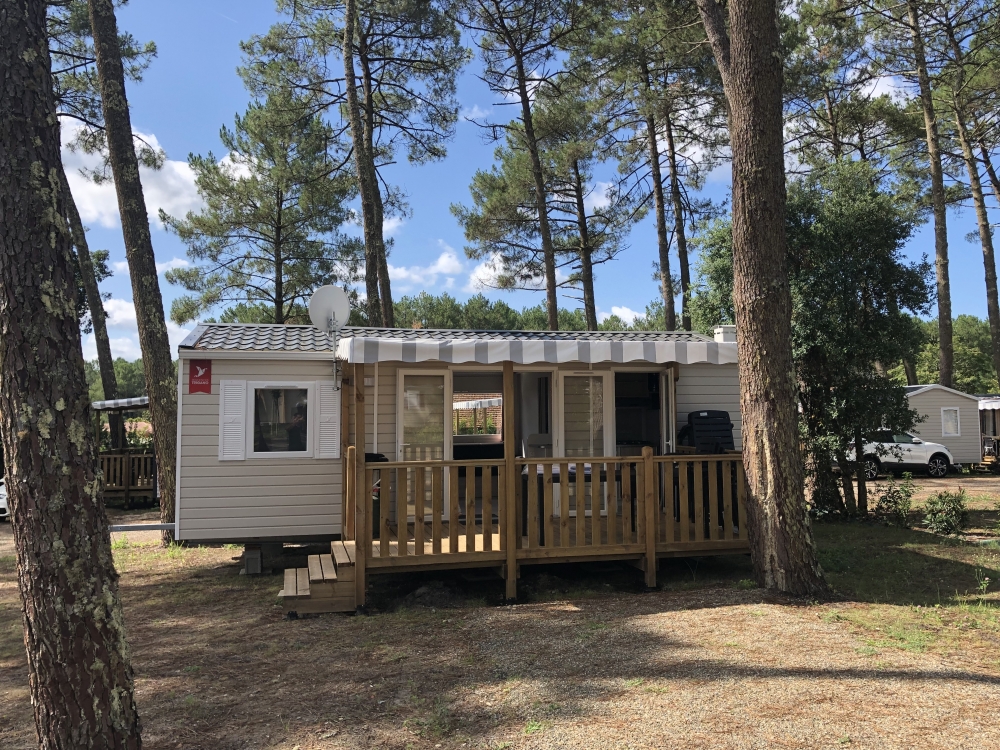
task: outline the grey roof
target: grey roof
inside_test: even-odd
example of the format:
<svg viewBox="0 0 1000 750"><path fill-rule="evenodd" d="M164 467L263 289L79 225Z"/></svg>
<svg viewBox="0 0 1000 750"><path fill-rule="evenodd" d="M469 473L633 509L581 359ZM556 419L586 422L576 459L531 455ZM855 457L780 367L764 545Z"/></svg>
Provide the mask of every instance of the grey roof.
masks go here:
<svg viewBox="0 0 1000 750"><path fill-rule="evenodd" d="M328 335L312 326L301 325L231 324L200 324L178 345L183 349L204 350L317 352L332 352L332 342Z"/></svg>
<svg viewBox="0 0 1000 750"><path fill-rule="evenodd" d="M452 341L457 339L479 341L597 341L620 342L707 342L713 339L701 334L683 331L666 332L648 331L510 331L431 329L410 329L355 327L343 327L340 333L341 339L354 338L409 341ZM325 333L311 326L252 324L203 324L196 327L180 344L180 348L198 350L332 352L332 341Z"/></svg>

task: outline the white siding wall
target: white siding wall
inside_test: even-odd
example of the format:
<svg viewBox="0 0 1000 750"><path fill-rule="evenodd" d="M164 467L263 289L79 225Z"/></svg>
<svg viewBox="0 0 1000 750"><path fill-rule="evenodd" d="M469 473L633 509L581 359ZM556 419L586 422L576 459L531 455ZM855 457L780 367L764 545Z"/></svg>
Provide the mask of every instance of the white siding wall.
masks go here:
<svg viewBox="0 0 1000 750"><path fill-rule="evenodd" d="M740 400L738 366L734 364L721 365L703 364L681 365L676 383L677 417L677 429L680 430L687 422L688 414L693 411L707 409L728 411L734 426L734 439L737 449L742 449L742 421L740 407Z"/></svg>
<svg viewBox="0 0 1000 750"><path fill-rule="evenodd" d="M219 419L219 382L224 379L267 380L332 380L332 364L328 362L217 359L212 361L212 394L188 394L188 361L181 360L182 397L179 491L179 538L187 540L246 540L258 538L289 539L300 536L330 535L341 532L341 459L294 458L256 459L218 461ZM316 405L311 405L310 421L316 418Z"/></svg>
<svg viewBox="0 0 1000 750"><path fill-rule="evenodd" d="M982 462L981 441L978 401L940 389L931 389L909 397L911 407L927 418L912 431L926 441L944 444L952 453L956 461L965 464ZM942 437L941 411L943 407L960 408L960 437Z"/></svg>
<svg viewBox="0 0 1000 750"><path fill-rule="evenodd" d="M225 379L266 380L318 380L331 378L331 363L318 361L213 359L213 394L188 394L188 361L182 360L181 464L179 518L181 539L246 540L258 538L287 539L341 533L342 459L249 459L242 461L218 461L217 456L219 433L219 381ZM735 365L682 365L676 384L677 428L685 425L688 412L700 409L728 410L734 423L737 448L741 446L738 373ZM380 363L378 369L378 410L375 414L375 389L358 380L354 385L365 389L366 452L374 450L374 424L378 425L377 451L396 460L397 373L399 368L447 369L435 363L404 364ZM355 413L351 387L344 387L343 397L349 399L350 415L348 442L354 444ZM374 365L365 366L366 377L375 378ZM349 379L355 377L352 365L344 375ZM564 365L561 369L578 370L580 365ZM963 411L963 434L967 422Z"/></svg>

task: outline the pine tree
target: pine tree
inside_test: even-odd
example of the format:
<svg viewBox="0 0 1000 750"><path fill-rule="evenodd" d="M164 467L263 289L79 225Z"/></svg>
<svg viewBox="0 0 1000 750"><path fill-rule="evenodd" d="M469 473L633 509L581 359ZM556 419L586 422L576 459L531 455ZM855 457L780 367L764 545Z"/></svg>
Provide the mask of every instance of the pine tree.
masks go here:
<svg viewBox="0 0 1000 750"><path fill-rule="evenodd" d="M227 155L225 159L192 155L189 161L206 208L180 219L160 213L161 221L187 245L189 256L197 265L168 271L167 279L193 293L174 300L170 316L179 324L201 318L216 306L242 304L251 309L263 306L257 323L308 323L307 307L310 294L322 284L355 282L363 253L357 241L343 236L337 231L350 215L347 203L355 192L352 179L336 166L328 151L332 131L319 117L303 114L301 105L287 92L274 91L265 103L252 103L244 115L236 118L233 129L223 128L219 136Z"/></svg>
<svg viewBox="0 0 1000 750"><path fill-rule="evenodd" d="M154 435L162 523L174 523L177 401L177 382L172 360L143 190L140 178L125 88L125 76L113 0L88 0L110 165L113 172L131 281ZM164 544L173 539L169 531L163 533Z"/></svg>
<svg viewBox="0 0 1000 750"><path fill-rule="evenodd" d="M721 74L729 109L729 126L733 160L734 311L738 328L744 460L749 486L748 527L751 556L758 582L763 586L801 595L824 594L828 590L817 560L804 494L804 481L795 404L795 387L791 334L791 302L786 255L784 154L782 107L782 71L776 3L772 0L734 0L728 7L728 30L722 6L711 0L698 0L698 7Z"/></svg>
<svg viewBox="0 0 1000 750"><path fill-rule="evenodd" d="M454 88L457 74L468 58L455 23L444 11L451 5L443 0L278 0L278 10L289 12L292 20L275 25L268 34L243 44L250 60L241 72L254 93L264 99L269 89L291 87L318 112L323 112L333 126L333 137L350 142L349 160L353 161L361 200L365 245L368 324L392 326L394 316L383 225L386 216L407 214L404 196L387 181L384 171L403 149L411 163L419 164L445 157L447 141L452 137L459 112Z"/></svg>
<svg viewBox="0 0 1000 750"><path fill-rule="evenodd" d="M89 401L83 364L70 233L64 219L60 144L45 27L44 1L0 0L0 163L0 342L0 418L23 619L29 686L40 748L140 748L141 738L117 576L112 557L110 534L95 466L96 449L89 428Z"/></svg>

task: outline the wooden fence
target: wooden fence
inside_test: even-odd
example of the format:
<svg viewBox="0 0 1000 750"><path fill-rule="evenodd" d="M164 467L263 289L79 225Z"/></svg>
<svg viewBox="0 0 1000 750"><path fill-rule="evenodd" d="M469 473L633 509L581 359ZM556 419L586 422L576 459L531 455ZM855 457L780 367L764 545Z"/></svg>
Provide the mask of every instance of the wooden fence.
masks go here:
<svg viewBox="0 0 1000 750"><path fill-rule="evenodd" d="M156 470L154 454L145 452L137 453L124 451L100 453L100 467L103 475L105 495L123 496L126 508L130 507L131 499L136 495L155 496L156 490Z"/></svg>
<svg viewBox="0 0 1000 750"><path fill-rule="evenodd" d="M513 458L509 460L455 461L414 461L363 464L352 445L348 450L344 529L356 540L358 573L358 602L363 604L365 568L454 568L502 565L512 595L518 565L605 559L634 560L645 570L647 585L655 586L657 557L747 551L746 483L740 454L653 456L650 448L638 457L550 458ZM363 471L364 482L357 488L358 470Z"/></svg>

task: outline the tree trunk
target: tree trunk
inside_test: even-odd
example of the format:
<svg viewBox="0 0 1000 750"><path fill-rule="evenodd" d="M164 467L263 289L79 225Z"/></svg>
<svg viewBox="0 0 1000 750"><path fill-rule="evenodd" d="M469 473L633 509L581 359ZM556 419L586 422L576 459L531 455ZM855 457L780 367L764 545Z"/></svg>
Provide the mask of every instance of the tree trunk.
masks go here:
<svg viewBox="0 0 1000 750"><path fill-rule="evenodd" d="M384 243L381 218L378 214L376 198L379 188L372 155L368 152L357 93L354 63L354 35L357 22L356 0L345 0L345 23L343 53L348 115L361 200L365 249L365 276L369 325L383 326L382 306L380 300L379 268L384 251Z"/></svg>
<svg viewBox="0 0 1000 750"><path fill-rule="evenodd" d="M276 194L276 220L274 230L273 258L274 264L274 323L280 325L284 324L283 267L283 245L282 228L283 200L281 194Z"/></svg>
<svg viewBox="0 0 1000 750"><path fill-rule="evenodd" d="M1000 380L1000 302L998 298L997 274L992 232L989 221L985 197L979 173L979 167L968 135L967 128L961 108L956 101L954 109L957 131L964 159L966 163L970 187L972 193L983 254L987 300L987 307L991 338L993 364L996 375Z"/></svg>
<svg viewBox="0 0 1000 750"><path fill-rule="evenodd" d="M669 170L672 207L674 218L674 228L678 251L682 299L682 327L689 332L692 328L690 313L690 274L686 238L684 224L684 218L676 151L674 144L672 122L668 112L663 119L667 144Z"/></svg>
<svg viewBox="0 0 1000 750"><path fill-rule="evenodd" d="M915 364L911 358L907 357L903 359L903 365L905 374L907 381L907 385L917 385L919 382L916 369Z"/></svg>
<svg viewBox="0 0 1000 750"><path fill-rule="evenodd" d="M98 358L98 362L105 399L112 400L118 398L118 388L106 323L106 316L102 301L84 228L72 193L64 171L61 176L64 205L73 242L76 249L79 266L91 318ZM121 450L122 418L120 412L110 411L108 415L109 431L112 448Z"/></svg>
<svg viewBox="0 0 1000 750"><path fill-rule="evenodd" d="M580 240L581 282L582 286L585 317L588 330L595 332L598 328L594 288L594 282L592 258L592 249L590 245L588 224L584 199L584 187L578 161L574 160L572 166L573 170L575 199L578 229Z"/></svg>
<svg viewBox="0 0 1000 750"><path fill-rule="evenodd" d="M987 148L983 143L979 144L983 163L985 167L988 176L990 180L991 188L995 201L1000 202L1000 180L994 167Z"/></svg>
<svg viewBox="0 0 1000 750"><path fill-rule="evenodd" d="M162 523L174 523L177 410L177 377L174 371L144 197L135 150L125 88L117 25L112 0L88 0L110 161L114 178L130 275L152 425L158 475L158 488ZM164 544L173 540L172 532L163 531Z"/></svg>
<svg viewBox="0 0 1000 750"><path fill-rule="evenodd" d="M937 124L930 81L919 24L917 0L907 0L908 19L917 69L918 81L925 126L926 139L931 176L931 189L935 231L935 265L937 286L939 338L939 383L950 388L953 383L953 349L952 318L948 261L948 247L945 190Z"/></svg>
<svg viewBox="0 0 1000 750"><path fill-rule="evenodd" d="M854 435L855 451L855 472L857 483L857 513L864 518L868 515L868 503L867 480L865 475L864 462L864 444L863 435L860 430L856 430Z"/></svg>
<svg viewBox="0 0 1000 750"><path fill-rule="evenodd" d="M825 595L828 591L816 555L804 495L804 482L795 406L797 393L791 347L791 299L786 259L784 154L782 108L782 65L775 0L743 0L729 4L731 39L726 35L722 6L711 0L697 1L722 77L728 102L732 155L733 187L734 306L740 334L738 344L743 426L743 453L748 482L748 535L755 574L761 586L800 595Z"/></svg>
<svg viewBox="0 0 1000 750"><path fill-rule="evenodd" d="M554 331L559 329L558 316L558 302L556 288L556 276L555 253L548 219L547 194L534 128L530 100L527 88L527 74L521 57L515 53L515 59L518 90L521 102L522 116L526 145L530 155L535 186L535 198L543 257L546 292L546 301L549 329Z"/></svg>
<svg viewBox="0 0 1000 750"><path fill-rule="evenodd" d="M658 129L654 114L646 114L646 128L648 155L653 185L654 208L656 223L661 291L664 303L666 331L676 330L676 311L669 255L670 246L666 225L664 192L657 135ZM643 71L647 93L652 88L647 64L643 61Z"/></svg>
<svg viewBox="0 0 1000 750"><path fill-rule="evenodd" d="M856 462L851 462L847 460L845 453L839 452L837 458L838 463L841 468L841 474L844 499L846 510L849 515L855 515L857 512L857 504L854 489L853 478L856 467Z"/></svg>
<svg viewBox="0 0 1000 750"><path fill-rule="evenodd" d="M95 448L88 420L89 402L83 364L70 233L64 219L60 135L53 94L46 29L46 3L36 0L0 0L0 157L0 354L0 420L20 595L30 695L41 750L69 748L140 748L141 736L108 523L95 470Z"/></svg>
<svg viewBox="0 0 1000 750"><path fill-rule="evenodd" d="M375 121L375 105L373 97L373 76L368 55L369 51L366 38L359 28L358 50L362 73L362 83L364 94L364 109L366 114L365 143L369 174L374 181L374 189L370 192L374 205L375 224L378 228L376 245L377 259L377 275L379 287L382 325L388 327L394 327L394 313L387 259L387 251L384 236L384 208L375 161L374 125Z"/></svg>

